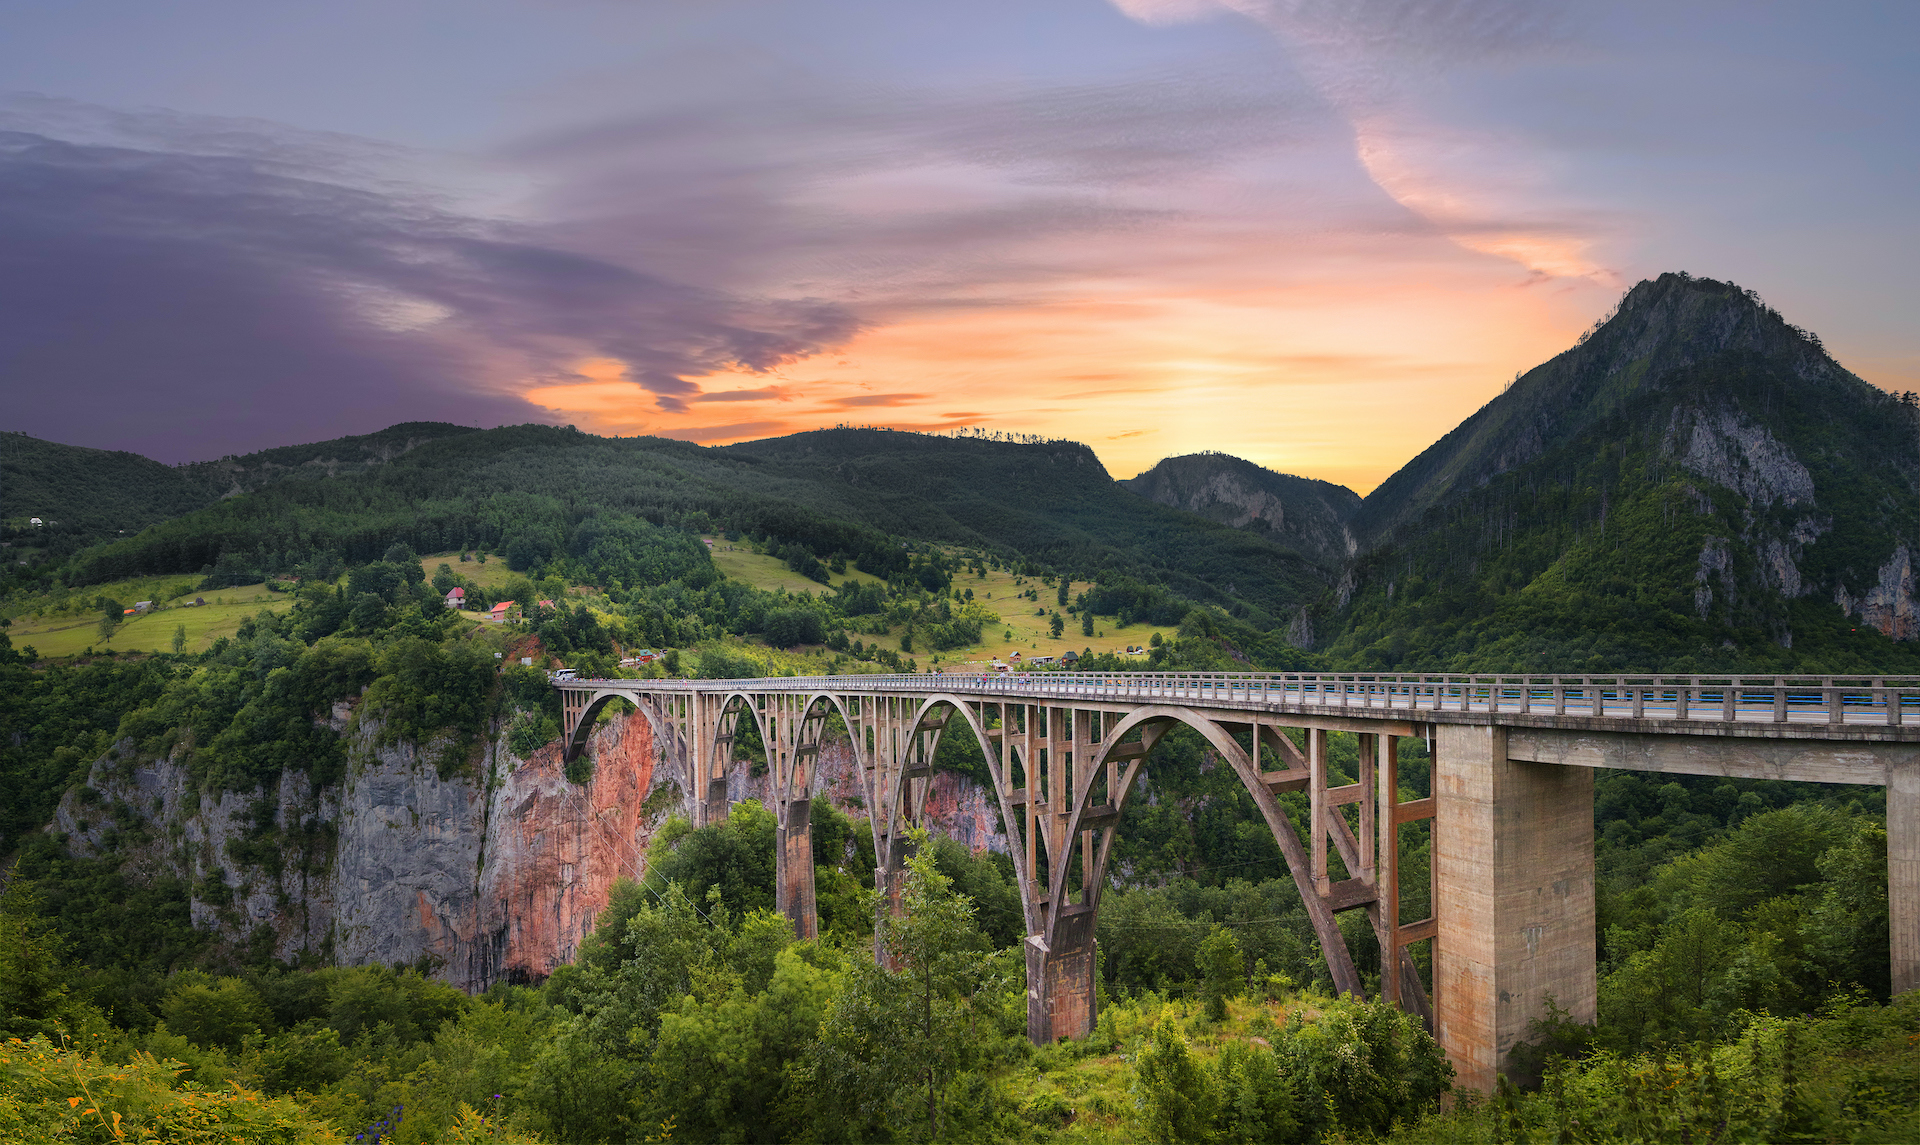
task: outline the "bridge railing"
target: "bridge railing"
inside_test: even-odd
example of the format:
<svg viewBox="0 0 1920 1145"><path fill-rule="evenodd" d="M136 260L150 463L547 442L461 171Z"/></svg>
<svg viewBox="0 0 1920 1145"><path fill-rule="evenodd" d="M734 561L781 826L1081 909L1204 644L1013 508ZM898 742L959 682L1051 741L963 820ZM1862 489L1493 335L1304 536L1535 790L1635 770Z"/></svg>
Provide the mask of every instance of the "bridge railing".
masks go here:
<svg viewBox="0 0 1920 1145"><path fill-rule="evenodd" d="M554 685L565 690L702 691L834 691L855 693L956 692L1009 697L1108 699L1118 701L1165 700L1237 707L1384 710L1568 716L1600 719L1706 721L1789 724L1920 724L1920 676L1796 676L1605 674L1564 675L1303 673L1082 673L1049 671L1006 673L937 673L757 678L738 680L559 680Z"/></svg>

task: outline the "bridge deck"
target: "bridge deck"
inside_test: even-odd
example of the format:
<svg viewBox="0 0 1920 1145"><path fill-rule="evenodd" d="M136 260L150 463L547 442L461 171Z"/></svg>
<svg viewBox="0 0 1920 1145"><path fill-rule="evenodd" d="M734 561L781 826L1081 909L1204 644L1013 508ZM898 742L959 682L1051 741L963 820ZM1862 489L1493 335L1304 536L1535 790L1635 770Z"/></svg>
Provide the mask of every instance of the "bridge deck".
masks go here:
<svg viewBox="0 0 1920 1145"><path fill-rule="evenodd" d="M700 692L823 692L897 695L967 694L990 702L1075 701L1097 704L1171 703L1282 714L1447 723L1496 723L1586 730L1920 742L1920 677L1543 676L1070 673L1006 674L908 674L760 678L740 680L557 680L554 686L569 691Z"/></svg>

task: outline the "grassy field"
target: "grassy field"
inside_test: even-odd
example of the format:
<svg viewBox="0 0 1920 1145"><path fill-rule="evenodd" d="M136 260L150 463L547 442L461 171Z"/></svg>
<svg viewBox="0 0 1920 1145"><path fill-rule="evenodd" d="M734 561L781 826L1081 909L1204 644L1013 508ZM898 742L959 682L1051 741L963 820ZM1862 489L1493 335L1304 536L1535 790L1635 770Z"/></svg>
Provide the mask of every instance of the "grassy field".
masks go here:
<svg viewBox="0 0 1920 1145"><path fill-rule="evenodd" d="M99 615L91 611L78 616L20 615L6 631L16 648L31 644L41 657L76 656L91 647L95 650L169 652L176 629L186 628L185 652L205 651L221 636L232 636L246 618L265 610L280 612L292 607L290 595L268 592L263 583L189 594L180 600L160 604L155 611L125 619L105 641L99 636ZM130 606L137 599L159 598L116 594L111 584L88 592L121 600ZM197 594L208 602L201 607L182 607L182 600L191 601Z"/></svg>
<svg viewBox="0 0 1920 1145"><path fill-rule="evenodd" d="M1174 631L1141 623L1122 629L1114 626L1112 617L1096 620L1094 637L1081 635L1079 617L1062 614L1067 624L1062 636L1054 639L1049 628L1050 613L1058 608L1056 589L1006 571L988 571L984 577L962 572L952 582L957 590L972 589L978 601L1001 616L1001 623L983 630L981 644L932 655L920 649L910 654L924 666L974 663L982 666L1018 651L1023 657L1056 656L1067 651L1121 652L1129 646L1146 646L1155 632L1169 639ZM714 543L713 560L723 575L765 590L821 593L826 587L793 572L776 558L754 553L746 542L730 543L719 537L709 537ZM882 635L855 632L852 638L871 641L882 640L895 647L902 632L897 626ZM835 574L835 584L848 580L877 583L879 578L851 568L846 575ZM1069 596L1090 588L1087 582L1072 583ZM1024 597L1030 589L1039 600Z"/></svg>
<svg viewBox="0 0 1920 1145"><path fill-rule="evenodd" d="M1119 629L1112 617L1096 618L1094 637L1081 635L1079 616L1066 614L1057 604L1057 591L1034 579L1017 577L1010 572L989 570L983 578L966 572L954 576L955 589L972 589L976 600L1000 615L1002 624L983 631L982 644L939 654L941 666L966 662L985 664L993 660L1003 661L1016 651L1024 658L1059 655L1067 651L1122 652L1129 646L1146 646L1155 632L1171 639L1174 629L1138 623ZM1067 625L1061 637L1055 639L1050 632L1050 614L1058 609ZM1073 582L1069 589L1069 598L1091 587L1086 582ZM1030 590L1038 596L1038 601L1024 595Z"/></svg>
<svg viewBox="0 0 1920 1145"><path fill-rule="evenodd" d="M774 557L755 553L747 542L729 542L719 536L706 536L702 539L711 542L714 563L723 576L744 582L764 591L783 589L792 594L811 592L817 596L828 590L826 586L793 572L784 562ZM877 582L881 579L851 567L845 574L833 574L834 585L847 581L864 582Z"/></svg>
<svg viewBox="0 0 1920 1145"><path fill-rule="evenodd" d="M463 577L477 586L491 592L505 587L508 581L523 574L514 573L499 555L491 555L484 563L474 560L461 563L458 551L426 555L420 558L420 563L429 584L443 562L458 576Z"/></svg>

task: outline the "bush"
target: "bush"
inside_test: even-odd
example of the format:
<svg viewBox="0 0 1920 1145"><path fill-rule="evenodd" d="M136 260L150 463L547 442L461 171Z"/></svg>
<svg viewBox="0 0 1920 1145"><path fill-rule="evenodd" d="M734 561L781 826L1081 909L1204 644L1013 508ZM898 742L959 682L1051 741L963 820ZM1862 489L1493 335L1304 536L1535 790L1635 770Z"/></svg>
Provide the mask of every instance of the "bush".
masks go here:
<svg viewBox="0 0 1920 1145"><path fill-rule="evenodd" d="M55 1046L42 1036L26 1042L15 1040L0 1045L0 1139L15 1141L243 1141L260 1145L297 1145L338 1141L335 1132L288 1097L269 1097L247 1090L213 1091L180 1081L181 1064L138 1051L125 1064L110 1064L94 1054Z"/></svg>
<svg viewBox="0 0 1920 1145"><path fill-rule="evenodd" d="M1202 987L1206 1016L1214 1022L1227 1018L1227 999L1238 994L1244 984L1245 968L1244 958L1238 939L1230 930L1216 925L1197 951L1197 960L1202 979Z"/></svg>
<svg viewBox="0 0 1920 1145"><path fill-rule="evenodd" d="M1134 1060L1133 1094L1149 1138L1156 1143L1209 1141L1219 1105L1214 1079L1203 1063L1194 1056L1171 1013L1164 1013Z"/></svg>
<svg viewBox="0 0 1920 1145"><path fill-rule="evenodd" d="M170 1031L203 1048L217 1047L237 1052L245 1036L271 1027L272 1019L267 1007L257 990L239 978L223 978L211 983L188 983L177 986L163 1004L162 1012Z"/></svg>
<svg viewBox="0 0 1920 1145"><path fill-rule="evenodd" d="M808 608L775 609L767 614L764 632L767 642L774 647L787 648L804 644L822 644L826 639L824 625L818 613Z"/></svg>

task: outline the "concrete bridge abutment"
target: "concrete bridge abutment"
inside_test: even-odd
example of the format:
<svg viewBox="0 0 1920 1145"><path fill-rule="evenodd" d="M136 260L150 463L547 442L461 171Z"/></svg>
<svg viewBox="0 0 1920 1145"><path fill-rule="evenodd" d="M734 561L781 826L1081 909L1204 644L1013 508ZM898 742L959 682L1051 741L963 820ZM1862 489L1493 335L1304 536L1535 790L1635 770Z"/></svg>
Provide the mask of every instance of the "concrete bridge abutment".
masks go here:
<svg viewBox="0 0 1920 1145"><path fill-rule="evenodd" d="M1437 1037L1454 1063L1459 1085L1491 1091L1512 1047L1527 1038L1530 1022L1548 1017L1550 1000L1577 1022L1593 1022L1596 1012L1593 774L1590 769L1508 759L1505 727L1446 723L1436 728L1434 763L1436 821L1433 847L1439 909L1434 968Z"/></svg>

